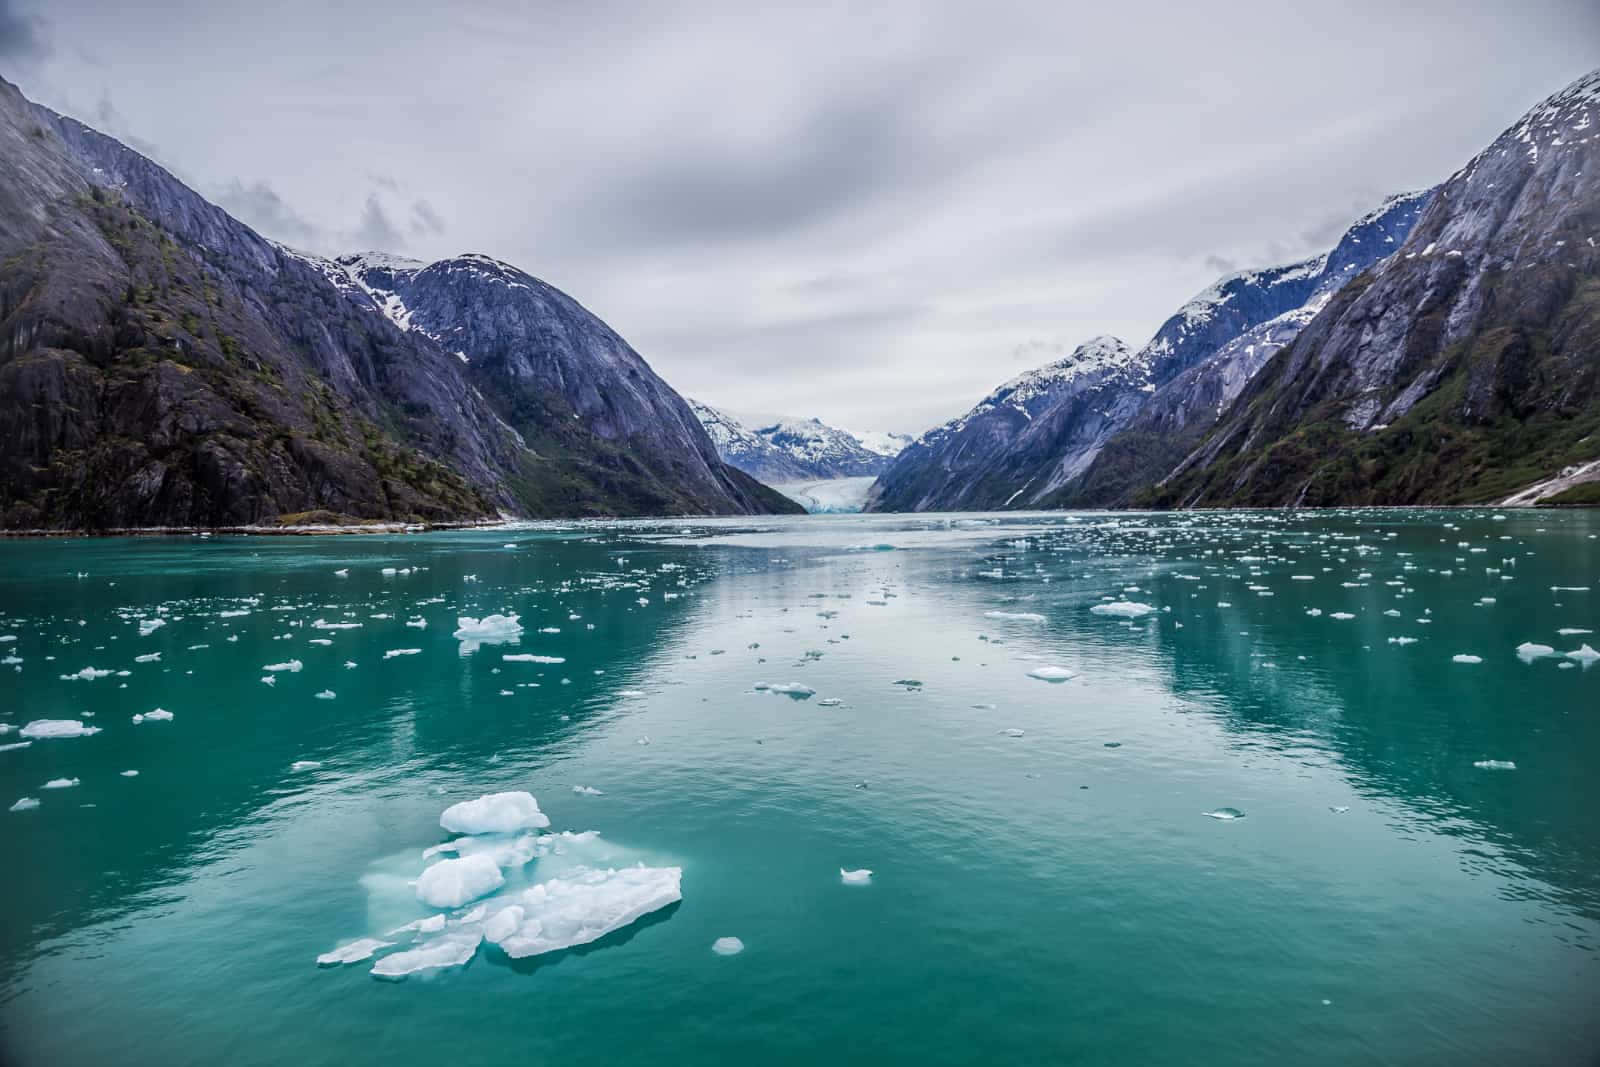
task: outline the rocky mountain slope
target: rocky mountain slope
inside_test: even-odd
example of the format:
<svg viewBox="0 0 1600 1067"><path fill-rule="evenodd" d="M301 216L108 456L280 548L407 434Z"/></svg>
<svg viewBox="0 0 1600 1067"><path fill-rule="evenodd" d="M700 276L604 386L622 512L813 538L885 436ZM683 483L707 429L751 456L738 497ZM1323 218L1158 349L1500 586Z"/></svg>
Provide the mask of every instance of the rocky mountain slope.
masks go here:
<svg viewBox="0 0 1600 1067"><path fill-rule="evenodd" d="M679 398L675 424L642 436L628 414L585 421L597 408L580 397L586 381L598 392L613 383L597 368L622 364L624 344L569 299L545 334L530 330L523 366L541 365L566 337L564 370L582 380L556 398L536 375L496 374L520 339L489 346L487 326L472 334L488 365L480 375L424 330L407 328L342 266L293 253L258 236L140 154L72 120L28 102L15 87L0 80L0 525L11 529L260 524L307 512L385 519L472 519L507 511L526 515L791 510L792 505L721 462ZM640 361L618 372L659 398L663 387ZM567 421L546 428L534 411Z"/></svg>
<svg viewBox="0 0 1600 1067"><path fill-rule="evenodd" d="M1600 454L1600 158L1600 74L1598 70L1537 106L1441 186L1400 250L1338 291L1289 346L1268 361L1202 443L1156 488L1140 498L1162 506L1462 503L1495 501L1548 478L1553 501L1600 498L1582 479Z"/></svg>
<svg viewBox="0 0 1600 1067"><path fill-rule="evenodd" d="M706 430L723 461L770 485L878 475L910 440L905 436L882 432L860 435L834 427L815 419L742 417L691 399L693 411Z"/></svg>
<svg viewBox="0 0 1600 1067"><path fill-rule="evenodd" d="M1143 348L1134 353L1116 341L1115 374L1088 378L1064 374L1084 360L1098 365L1106 339L1096 339L1071 356L1007 383L966 415L925 434L881 476L869 502L871 510L891 511L1115 505L1172 469L1188 451L1176 442L1204 431L1272 351L1284 344L1330 295L1366 267L1398 247L1428 199L1427 192L1395 197L1351 226L1332 251L1292 265L1234 273L1219 280L1170 317ZM1003 400L1029 381L1025 410Z"/></svg>

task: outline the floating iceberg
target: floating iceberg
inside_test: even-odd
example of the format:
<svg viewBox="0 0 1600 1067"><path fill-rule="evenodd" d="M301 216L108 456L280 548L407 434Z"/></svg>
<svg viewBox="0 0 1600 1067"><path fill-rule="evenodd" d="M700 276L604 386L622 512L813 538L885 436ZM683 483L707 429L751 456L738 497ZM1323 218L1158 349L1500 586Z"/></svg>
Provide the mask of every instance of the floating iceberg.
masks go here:
<svg viewBox="0 0 1600 1067"><path fill-rule="evenodd" d="M265 665L262 669L268 672L283 672L298 673L303 667L303 662L297 659L293 659L285 662Z"/></svg>
<svg viewBox="0 0 1600 1067"><path fill-rule="evenodd" d="M1070 669L1057 666L1047 665L1033 669L1027 673L1029 677L1053 683L1060 683L1075 677L1075 672Z"/></svg>
<svg viewBox="0 0 1600 1067"><path fill-rule="evenodd" d="M463 965L472 959L482 939L481 933L470 930L456 930L420 944L411 949L384 957L373 966L370 973L379 978L398 979L414 973Z"/></svg>
<svg viewBox="0 0 1600 1067"><path fill-rule="evenodd" d="M1452 656L1452 663L1461 664L1473 665L1482 663L1482 657L1472 654L1467 654L1463 653Z"/></svg>
<svg viewBox="0 0 1600 1067"><path fill-rule="evenodd" d="M840 868L841 883L848 885L862 885L869 884L873 872L869 869L848 870Z"/></svg>
<svg viewBox="0 0 1600 1067"><path fill-rule="evenodd" d="M8 810L11 812L21 812L35 809L40 806L40 801L35 798L27 797L22 797L15 802Z"/></svg>
<svg viewBox="0 0 1600 1067"><path fill-rule="evenodd" d="M462 640L483 641L516 637L523 633L519 615L491 614L481 618L462 616L457 617L458 629L452 634L456 638Z"/></svg>
<svg viewBox="0 0 1600 1067"><path fill-rule="evenodd" d="M34 720L23 726L19 732L20 736L31 739L50 739L84 737L99 733L100 728L87 725L79 720Z"/></svg>
<svg viewBox="0 0 1600 1067"><path fill-rule="evenodd" d="M395 943L371 938L362 938L339 947L327 953L322 954L317 957L318 966L333 966L358 962L368 959L379 949L390 947Z"/></svg>
<svg viewBox="0 0 1600 1067"><path fill-rule="evenodd" d="M1096 604L1090 608L1091 613L1099 615L1123 618L1139 618L1154 612L1155 608L1147 604L1128 601L1115 601L1107 603Z"/></svg>
<svg viewBox="0 0 1600 1067"><path fill-rule="evenodd" d="M458 803L447 808L440 816L440 825L445 830L463 834L512 833L527 829L540 829L550 826L550 819L541 812L534 797L524 790L485 795L475 800Z"/></svg>
<svg viewBox="0 0 1600 1067"><path fill-rule="evenodd" d="M770 684L765 687L767 691L777 694L784 695L796 700L805 700L814 695L815 689L799 683L788 683L786 684Z"/></svg>
<svg viewBox="0 0 1600 1067"><path fill-rule="evenodd" d="M1552 646L1529 642L1524 642L1515 649L1516 655L1525 662L1531 662L1536 659L1555 655L1555 650Z"/></svg>
<svg viewBox="0 0 1600 1067"><path fill-rule="evenodd" d="M1586 668L1592 666L1596 660L1600 660L1600 653L1585 642L1579 649L1565 653L1565 659L1580 663Z"/></svg>
<svg viewBox="0 0 1600 1067"><path fill-rule="evenodd" d="M132 716L132 723L137 725L147 721L170 721L174 718L173 713L160 708L148 712Z"/></svg>
<svg viewBox="0 0 1600 1067"><path fill-rule="evenodd" d="M44 789L60 789L77 787L80 783L80 778L57 778L47 782L41 787Z"/></svg>
<svg viewBox="0 0 1600 1067"><path fill-rule="evenodd" d="M424 870L416 884L416 897L424 903L434 908L457 908L504 885L504 877L493 856L484 853L461 858L441 860Z"/></svg>
<svg viewBox="0 0 1600 1067"><path fill-rule="evenodd" d="M511 958L524 958L589 943L681 899L681 867L653 868L641 866L619 870L576 868L563 877L536 885L517 896L517 903L504 910L513 912L511 917L497 921L499 913L485 925L485 935L498 935L497 945Z"/></svg>
<svg viewBox="0 0 1600 1067"><path fill-rule="evenodd" d="M716 955L727 956L739 954L744 950L744 944L740 938L732 936L724 936L715 940L712 945L712 950Z"/></svg>

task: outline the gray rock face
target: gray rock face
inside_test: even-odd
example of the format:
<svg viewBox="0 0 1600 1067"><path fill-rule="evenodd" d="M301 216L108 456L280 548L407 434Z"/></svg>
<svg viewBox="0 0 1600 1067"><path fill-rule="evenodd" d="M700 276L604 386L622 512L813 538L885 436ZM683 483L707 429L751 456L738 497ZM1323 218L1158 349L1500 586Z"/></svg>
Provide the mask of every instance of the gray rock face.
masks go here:
<svg viewBox="0 0 1600 1067"><path fill-rule="evenodd" d="M498 509L526 515L638 513L666 500L666 511L743 512L788 506L716 460L693 419L677 412L687 436L656 437L651 448L674 449L684 440L701 461L664 460L629 437L608 450L572 426L561 427L562 450L536 453L502 415L519 397L486 394L461 362L429 335L397 326L344 270L265 241L142 156L89 128L30 103L0 80L0 525L13 528L245 524L316 510L363 518L458 519L492 516ZM636 494L628 463L668 488L655 494ZM563 495L544 491L551 480L564 484ZM597 393L611 387L596 371Z"/></svg>
<svg viewBox="0 0 1600 1067"><path fill-rule="evenodd" d="M997 399L1016 383L1008 383L964 417L929 432L895 462L874 487L869 507L884 511L1115 505L1171 470L1204 431L1273 352L1286 343L1334 291L1401 243L1431 194L1424 192L1395 197L1351 226L1331 252L1292 265L1237 273L1220 279L1168 319L1144 348L1133 354L1120 347L1116 373L1065 380L1031 391L1025 411ZM1047 378L1082 358L1078 353L1035 373Z"/></svg>
<svg viewBox="0 0 1600 1067"><path fill-rule="evenodd" d="M866 439L815 419L790 418L747 420L692 399L690 405L725 462L772 486L814 480L877 476L910 439L883 433L869 435Z"/></svg>
<svg viewBox="0 0 1600 1067"><path fill-rule="evenodd" d="M1156 497L1163 504L1489 501L1600 453L1600 298L1597 294L1600 230L1600 72L1593 73L1539 105L1441 186L1400 251L1337 292L1294 341L1253 379L1204 444L1190 454Z"/></svg>

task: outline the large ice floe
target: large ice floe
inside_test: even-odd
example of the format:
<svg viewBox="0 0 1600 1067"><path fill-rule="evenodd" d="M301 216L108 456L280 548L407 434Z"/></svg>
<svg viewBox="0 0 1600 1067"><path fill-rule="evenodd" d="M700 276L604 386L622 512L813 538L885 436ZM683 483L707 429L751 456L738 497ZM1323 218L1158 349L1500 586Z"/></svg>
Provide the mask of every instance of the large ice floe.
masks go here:
<svg viewBox="0 0 1600 1067"><path fill-rule="evenodd" d="M462 655L468 655L484 644L518 643L523 632L519 614L490 614L483 617L457 616L457 627L452 636L461 642L460 651Z"/></svg>
<svg viewBox="0 0 1600 1067"><path fill-rule="evenodd" d="M368 913L372 928L316 957L323 968L362 961L377 955L370 974L390 980L438 972L468 964L483 946L511 958L531 957L589 944L681 900L681 867L645 865L638 853L601 839L597 831L544 833L550 822L530 793L517 791L490 794L449 806L440 816L440 826L457 836L419 851L409 852L379 860L361 880L369 895Z"/></svg>

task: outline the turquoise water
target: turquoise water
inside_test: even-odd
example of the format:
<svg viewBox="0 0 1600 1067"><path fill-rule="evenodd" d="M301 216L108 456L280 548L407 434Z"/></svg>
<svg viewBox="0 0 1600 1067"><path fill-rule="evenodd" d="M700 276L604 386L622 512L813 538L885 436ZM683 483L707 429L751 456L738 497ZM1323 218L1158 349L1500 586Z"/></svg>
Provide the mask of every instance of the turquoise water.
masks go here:
<svg viewBox="0 0 1600 1067"><path fill-rule="evenodd" d="M1563 657L1600 631L1600 513L1383 512L879 518L875 516L576 525L402 537L121 539L0 543L1 745L33 719L78 719L101 732L0 751L0 848L9 861L0 903L0 1061L19 1064L858 1063L1589 1063L1600 1040L1600 671ZM447 805L504 790L530 790L556 830L601 833L506 871L508 894L588 865L681 868L682 899L586 946L513 961L486 943L466 965L389 983L368 974L374 961L318 968L317 955L435 913L411 892ZM471 647L452 636L458 615L520 614L518 643ZM1090 610L1120 600L1155 609L1134 619ZM808 699L755 688L761 682L814 688ZM842 885L839 869L871 868L869 885ZM1059 684L1029 676L1046 665L1076 672ZM1551 645L1559 655L1521 660L1521 643ZM725 935L747 946L731 957L710 950ZM171 721L130 721L160 706ZM564 663L506 661L527 652Z"/></svg>

